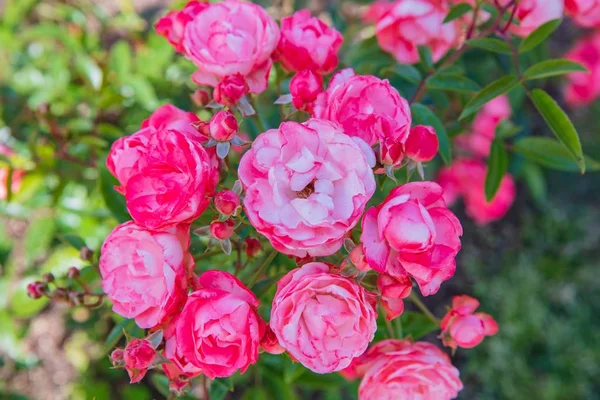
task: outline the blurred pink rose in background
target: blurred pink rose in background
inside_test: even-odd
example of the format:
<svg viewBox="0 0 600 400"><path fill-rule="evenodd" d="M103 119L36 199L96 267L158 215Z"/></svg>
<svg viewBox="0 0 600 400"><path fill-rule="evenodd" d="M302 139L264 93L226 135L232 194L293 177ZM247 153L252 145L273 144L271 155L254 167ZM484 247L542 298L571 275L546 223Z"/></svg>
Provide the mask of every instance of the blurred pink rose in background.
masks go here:
<svg viewBox="0 0 600 400"><path fill-rule="evenodd" d="M565 0L565 8L568 15L578 24L584 27L592 28L596 27L600 27L600 0Z"/></svg>
<svg viewBox="0 0 600 400"><path fill-rule="evenodd" d="M578 62L588 69L588 72L576 72L568 75L568 82L565 92L565 100L572 106L580 106L589 104L600 96L600 30L589 36L579 40L575 45L573 49L566 54L565 58Z"/></svg>
<svg viewBox="0 0 600 400"><path fill-rule="evenodd" d="M159 20L155 25L156 32L167 39L173 46L177 52L184 53L183 41L185 29L188 23L194 19L196 15L209 6L208 1L204 1L192 0L187 3L182 10L175 10L170 12Z"/></svg>
<svg viewBox="0 0 600 400"><path fill-rule="evenodd" d="M518 25L514 23L510 26L509 30L517 36L526 37L543 24L554 19L562 19L564 12L564 4L565 0L521 0L518 4L515 16L519 21ZM509 4L511 0L498 0L502 6Z"/></svg>

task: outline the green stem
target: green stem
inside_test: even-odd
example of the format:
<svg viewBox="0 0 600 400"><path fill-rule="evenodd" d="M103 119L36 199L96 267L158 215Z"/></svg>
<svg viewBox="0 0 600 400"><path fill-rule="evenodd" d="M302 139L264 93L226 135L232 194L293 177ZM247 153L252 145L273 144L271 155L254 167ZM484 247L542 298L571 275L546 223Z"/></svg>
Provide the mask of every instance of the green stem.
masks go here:
<svg viewBox="0 0 600 400"><path fill-rule="evenodd" d="M215 250L202 253L193 256L194 260L197 261L203 259L209 258L213 256L218 255L223 253L222 250L218 249L220 250Z"/></svg>
<svg viewBox="0 0 600 400"><path fill-rule="evenodd" d="M391 340L397 338L394 328L390 321L387 320L387 318L385 318L385 323L388 334Z"/></svg>
<svg viewBox="0 0 600 400"><path fill-rule="evenodd" d="M394 322L395 332L397 333L398 337L399 338L403 338L403 329L401 319L402 318L398 317L393 320Z"/></svg>
<svg viewBox="0 0 600 400"><path fill-rule="evenodd" d="M250 102L255 112L252 116L252 118L256 124L259 131L259 134L265 132L266 130L259 116L259 112L257 107L256 105L255 98L251 96L249 96L250 98Z"/></svg>
<svg viewBox="0 0 600 400"><path fill-rule="evenodd" d="M424 303L421 300L414 292L411 292L411 293L408 298L426 315L429 319L437 325L441 324L440 323L440 322Z"/></svg>
<svg viewBox="0 0 600 400"><path fill-rule="evenodd" d="M254 274L251 278L247 286L251 288L265 271L277 255L277 251L276 250L272 250L265 258L265 259L261 265L257 268Z"/></svg>

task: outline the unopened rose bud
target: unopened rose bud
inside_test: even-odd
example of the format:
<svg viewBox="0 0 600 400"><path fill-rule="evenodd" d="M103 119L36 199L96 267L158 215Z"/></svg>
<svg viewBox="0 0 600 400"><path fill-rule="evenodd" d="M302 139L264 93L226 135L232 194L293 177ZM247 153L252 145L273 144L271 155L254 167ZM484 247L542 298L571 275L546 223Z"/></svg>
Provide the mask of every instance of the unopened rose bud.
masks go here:
<svg viewBox="0 0 600 400"><path fill-rule="evenodd" d="M420 125L412 128L405 144L405 155L415 162L427 162L432 160L438 152L439 142L435 131L433 127Z"/></svg>
<svg viewBox="0 0 600 400"><path fill-rule="evenodd" d="M221 142L225 142L229 141L234 138L238 131L238 125L237 121L235 117L231 112L227 111L218 111L212 118L210 122L210 136L215 140Z"/></svg>
<svg viewBox="0 0 600 400"><path fill-rule="evenodd" d="M265 352L276 355L283 354L286 350L280 344L276 336L272 330L269 325L266 325L265 333L261 339L260 345Z"/></svg>
<svg viewBox="0 0 600 400"><path fill-rule="evenodd" d="M380 153L381 163L386 166L392 166L397 167L401 166L405 154L404 151L404 145L391 139L382 140L380 144Z"/></svg>
<svg viewBox="0 0 600 400"><path fill-rule="evenodd" d="M237 194L230 190L226 190L219 192L215 195L214 202L216 208L218 212L224 215L230 215L234 214L236 210L240 205L240 200Z"/></svg>
<svg viewBox="0 0 600 400"><path fill-rule="evenodd" d="M42 281L47 284L50 283L54 282L55 278L53 274L51 273L47 273L42 276Z"/></svg>
<svg viewBox="0 0 600 400"><path fill-rule="evenodd" d="M68 300L68 293L66 289L62 288L58 288L51 294L52 298L60 300Z"/></svg>
<svg viewBox="0 0 600 400"><path fill-rule="evenodd" d="M124 350L120 348L116 348L110 355L110 359L112 364L115 368L123 367L124 363Z"/></svg>
<svg viewBox="0 0 600 400"><path fill-rule="evenodd" d="M198 89L190 96L192 101L199 107L203 107L210 103L210 96L209 92L203 89Z"/></svg>
<svg viewBox="0 0 600 400"><path fill-rule="evenodd" d="M215 221L211 222L210 226L210 230L213 237L220 240L225 240L231 237L233 233L235 224L232 219L229 219L225 221Z"/></svg>
<svg viewBox="0 0 600 400"><path fill-rule="evenodd" d="M37 299L41 298L44 294L45 289L45 285L41 282L34 282L27 285L27 293L29 297L33 299Z"/></svg>
<svg viewBox="0 0 600 400"><path fill-rule="evenodd" d="M292 96L292 101L295 107L299 110L310 112L318 94L322 92L323 88L323 80L321 76L309 70L305 70L296 74L290 81L290 92Z"/></svg>
<svg viewBox="0 0 600 400"><path fill-rule="evenodd" d="M261 250L261 244L259 239L251 237L247 237L244 241L245 252L248 257L254 257L258 255L258 254Z"/></svg>
<svg viewBox="0 0 600 400"><path fill-rule="evenodd" d="M192 122L192 126L202 135L208 138L210 137L210 123L208 122L202 121L198 121L193 123Z"/></svg>
<svg viewBox="0 0 600 400"><path fill-rule="evenodd" d="M364 272L369 270L370 268L365 258L364 254L364 250L362 244L358 244L350 253L350 259L353 265L358 269Z"/></svg>
<svg viewBox="0 0 600 400"><path fill-rule="evenodd" d="M75 306L82 304L83 300L83 296L81 293L75 292L69 292L68 295L68 299L71 304Z"/></svg>
<svg viewBox="0 0 600 400"><path fill-rule="evenodd" d="M70 267L68 271L67 272L67 277L70 279L75 279L79 277L80 273L79 269L78 269L75 267Z"/></svg>
<svg viewBox="0 0 600 400"><path fill-rule="evenodd" d="M214 99L216 102L225 106L231 107L237 104L241 97L245 95L248 91L248 86L243 76L238 73L238 74L226 76L218 83L214 90L213 95Z"/></svg>
<svg viewBox="0 0 600 400"><path fill-rule="evenodd" d="M148 340L140 339L137 338L130 341L127 345L124 351L123 359L125 367L130 377L130 382L133 383L139 382L145 375L148 369L152 367L153 362L156 356L156 351Z"/></svg>
<svg viewBox="0 0 600 400"><path fill-rule="evenodd" d="M80 257L84 260L90 261L92 259L94 252L90 249L89 248L84 246L80 250Z"/></svg>

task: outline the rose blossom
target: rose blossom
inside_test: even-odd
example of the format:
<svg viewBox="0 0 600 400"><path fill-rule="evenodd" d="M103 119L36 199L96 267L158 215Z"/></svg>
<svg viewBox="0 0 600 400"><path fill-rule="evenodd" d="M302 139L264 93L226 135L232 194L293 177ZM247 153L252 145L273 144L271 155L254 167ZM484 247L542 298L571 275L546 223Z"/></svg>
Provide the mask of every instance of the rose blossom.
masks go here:
<svg viewBox="0 0 600 400"><path fill-rule="evenodd" d="M301 257L331 255L341 247L345 234L356 225L375 189L375 181L371 166L375 163L372 151L361 139L348 137L339 126L332 122L316 119L311 119L304 123L283 122L279 129L272 129L258 136L251 148L242 157L238 171L240 180L246 190L244 201L245 210L250 222L258 231L269 239L275 249L285 254Z"/></svg>
<svg viewBox="0 0 600 400"><path fill-rule="evenodd" d="M398 349L386 353L385 356L379 358L366 372L359 388L359 400L386 400L409 399L432 400L448 400L456 398L463 385L459 378L459 371L452 365L449 357L437 347L427 342L420 342L412 343L407 340L402 340L394 346Z"/></svg>
<svg viewBox="0 0 600 400"><path fill-rule="evenodd" d="M319 75L309 70L303 70L295 75L290 81L290 93L292 97L292 102L295 108L302 111L311 112L315 101L319 93L323 92L323 78Z"/></svg>
<svg viewBox="0 0 600 400"><path fill-rule="evenodd" d="M189 22L193 20L195 16L209 5L208 2L204 1L193 0L188 2L182 10L178 10L172 11L160 19L156 23L155 28L158 34L166 38L176 51L180 53L184 51L183 44L183 37L185 28Z"/></svg>
<svg viewBox="0 0 600 400"><path fill-rule="evenodd" d="M171 105L165 105L156 110L149 119L143 122L140 130L132 135L121 138L114 142L107 159L108 170L119 180L120 186L115 189L125 195L128 211L137 223L149 229L162 229L194 220L207 208L218 181L218 163L213 149L205 149L201 144L206 139L191 125L199 121L195 114L185 112Z"/></svg>
<svg viewBox="0 0 600 400"><path fill-rule="evenodd" d="M362 16L362 21L365 23L370 23L374 24L387 12L393 7L393 3L387 0L378 0L367 6Z"/></svg>
<svg viewBox="0 0 600 400"><path fill-rule="evenodd" d="M568 83L566 87L565 100L572 106L579 106L589 104L600 96L600 30L589 36L582 39L577 42L572 50L567 53L565 58L580 63L590 71L586 72L577 72L568 74Z"/></svg>
<svg viewBox="0 0 600 400"><path fill-rule="evenodd" d="M251 93L260 93L266 89L268 76L272 65L271 55L275 49L279 40L280 34L278 25L266 12L262 7L249 2L234 0L228 0L218 3L211 3L194 17L185 27L183 46L186 57L193 61L198 68L193 77L194 81L201 85L216 86L221 79L229 75L240 74L245 78Z"/></svg>
<svg viewBox="0 0 600 400"><path fill-rule="evenodd" d="M291 271L284 276L278 283L271 313L270 325L280 344L297 360L310 370L319 373L328 373L341 370L349 365L352 359L363 353L372 339L377 328L376 321L377 316L373 301L373 295L366 291L353 280L329 272L329 265L318 262L313 262Z"/></svg>
<svg viewBox="0 0 600 400"><path fill-rule="evenodd" d="M182 353L178 346L177 325L180 316L176 316L169 324L164 331L165 344L164 349L164 356L169 362L162 365L163 370L169 379L169 387L176 391L180 392L188 385L189 379L202 374L202 370L190 362Z"/></svg>
<svg viewBox="0 0 600 400"><path fill-rule="evenodd" d="M259 302L255 295L249 290L234 275L221 271L207 271L198 278L200 289L190 294L178 321L176 334L178 350L190 363L199 368L210 379L230 376L239 370L243 373L249 366L257 361L260 339L264 336L265 325L256 312Z"/></svg>
<svg viewBox="0 0 600 400"><path fill-rule="evenodd" d="M418 46L426 46L431 49L433 61L436 62L440 59L450 50L458 46L460 42L461 30L457 20L446 23L442 23L451 8L447 1L434 0L397 0L389 10L379 18L376 24L376 34L379 45L383 50L392 54L400 63L413 64L419 61Z"/></svg>
<svg viewBox="0 0 600 400"><path fill-rule="evenodd" d="M411 116L409 104L387 80L383 80L371 75L356 75L350 67L335 73L326 91L320 94L316 100L313 112L313 117L325 119L339 123L343 127L346 134L359 137L369 144L373 145L384 138L398 143L404 143L409 133L411 122Z"/></svg>
<svg viewBox="0 0 600 400"><path fill-rule="evenodd" d="M156 351L148 340L133 338L127 345L124 350L123 356L124 366L128 373L130 378L130 383L136 383L142 380L148 370L152 365L156 355Z"/></svg>
<svg viewBox="0 0 600 400"><path fill-rule="evenodd" d="M106 239L102 247L99 263L103 289L113 303L113 311L127 318L134 318L140 328L152 328L161 323L181 306L187 294L187 269L193 267L193 260L187 251L189 244L189 234L187 226L174 227L162 232L150 232L130 221L116 227Z"/></svg>
<svg viewBox="0 0 600 400"><path fill-rule="evenodd" d="M526 37L543 24L552 20L562 18L564 10L564 4L565 0L520 0L515 16L519 20L519 25L511 24L509 30L517 36ZM506 6L512 0L498 0L502 6Z"/></svg>
<svg viewBox="0 0 600 400"><path fill-rule="evenodd" d="M444 189L444 198L448 204L452 204L458 196L463 195L467 213L477 224L484 225L501 218L508 212L514 201L516 194L516 186L511 175L507 173L503 178L497 193L490 203L485 198L485 180L487 172L487 165L481 160L464 158L455 160L450 166L441 170L437 181Z"/></svg>
<svg viewBox="0 0 600 400"><path fill-rule="evenodd" d="M422 294L426 296L437 292L442 282L453 276L456 267L455 258L461 246L460 239L462 228L458 218L447 208L442 196L442 188L434 182L413 182L398 187L391 191L383 203L368 210L363 219L361 240L363 244L366 260L372 268L381 273L385 272L399 279L407 275L413 278L419 286Z"/></svg>
<svg viewBox="0 0 600 400"><path fill-rule="evenodd" d="M307 70L323 75L329 74L337 67L338 61L337 54L343 42L343 37L336 29L329 27L322 21L316 17L312 17L309 10L305 9L295 12L292 16L281 18L281 36L275 55L286 70L296 72Z"/></svg>
<svg viewBox="0 0 600 400"><path fill-rule="evenodd" d="M494 336L498 331L498 326L496 322L490 315L483 313L474 313L480 303L473 297L463 295L461 296L454 296L452 300L452 308L444 317L441 322L441 337L444 345L456 350L456 347L469 348L473 348L482 342L485 336Z"/></svg>
<svg viewBox="0 0 600 400"><path fill-rule="evenodd" d="M406 344L406 340L388 339L387 340L383 340L373 344L360 356L355 358L349 366L340 372L340 374L350 381L358 378L362 378L372 365L387 355L387 354L397 350L402 350Z"/></svg>
<svg viewBox="0 0 600 400"><path fill-rule="evenodd" d="M565 6L567 14L578 24L584 27L600 27L600 0L565 0Z"/></svg>

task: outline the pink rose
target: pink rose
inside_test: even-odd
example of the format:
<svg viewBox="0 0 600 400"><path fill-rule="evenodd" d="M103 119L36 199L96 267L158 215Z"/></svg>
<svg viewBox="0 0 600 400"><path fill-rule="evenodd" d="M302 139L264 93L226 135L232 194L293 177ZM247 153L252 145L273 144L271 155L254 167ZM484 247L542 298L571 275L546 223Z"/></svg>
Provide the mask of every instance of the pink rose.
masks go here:
<svg viewBox="0 0 600 400"><path fill-rule="evenodd" d="M364 76L356 75L352 69L348 68L335 73L327 90L318 96L313 113L313 117L325 119L339 123L348 135L360 137L371 146L383 139L387 139L398 143L404 143L409 133L411 122L411 116L409 104L388 81L369 75Z"/></svg>
<svg viewBox="0 0 600 400"><path fill-rule="evenodd" d="M378 0L373 3L367 6L362 16L362 21L365 23L370 23L374 24L393 7L393 3L387 0Z"/></svg>
<svg viewBox="0 0 600 400"><path fill-rule="evenodd" d="M9 168L0 167L0 200L5 200L8 194L7 191ZM25 174L24 170L15 169L12 172L11 180L12 179L11 185L11 189L12 193L18 192L21 186L21 181ZM4 145L0 144L0 155L9 157L14 154L14 151L10 148Z"/></svg>
<svg viewBox="0 0 600 400"><path fill-rule="evenodd" d="M198 68L193 77L194 81L201 85L216 86L219 80L229 75L240 74L245 77L250 93L260 93L266 89L268 76L272 65L271 55L275 49L279 40L280 34L277 24L266 12L262 7L249 2L234 0L228 0L218 3L211 3L194 17L185 27L183 45L186 57L193 61Z"/></svg>
<svg viewBox="0 0 600 400"><path fill-rule="evenodd" d="M418 46L426 46L431 49L433 61L437 62L450 50L458 46L461 39L461 29L457 20L446 23L442 23L451 8L447 1L434 0L397 0L385 14L379 18L376 24L376 35L380 46L383 50L392 54L400 63L413 64L419 61Z"/></svg>
<svg viewBox="0 0 600 400"><path fill-rule="evenodd" d="M402 350L406 345L407 340L388 339L386 340L380 341L371 345L367 351L360 356L354 359L350 365L339 373L347 379L352 380L362 378L369 369L378 361L388 354L397 350Z"/></svg>
<svg viewBox="0 0 600 400"><path fill-rule="evenodd" d="M387 321L389 321L398 317L404 312L404 304L403 299L410 295L412 287L412 283L408 277L409 276L402 276L397 278L386 274L379 274L377 281L377 286L380 292L381 305L385 312Z"/></svg>
<svg viewBox="0 0 600 400"><path fill-rule="evenodd" d="M565 0L521 0L518 5L517 11L515 15L520 25L512 24L509 31L518 36L525 37L532 33L536 28L551 20L563 18L564 6ZM503 7L508 4L511 0L498 0Z"/></svg>
<svg viewBox="0 0 600 400"><path fill-rule="evenodd" d="M405 144L405 155L415 162L427 162L432 160L438 152L439 146L437 135L433 127L420 125L412 128Z"/></svg>
<svg viewBox="0 0 600 400"><path fill-rule="evenodd" d="M565 0L565 6L567 14L578 24L584 27L600 27L600 0Z"/></svg>
<svg viewBox="0 0 600 400"><path fill-rule="evenodd" d="M482 342L485 336L494 336L498 331L498 326L496 322L490 315L483 313L473 313L480 304L476 299L465 295L460 296L454 296L452 302L452 308L444 317L441 322L441 337L444 345L456 350L456 347L469 348L473 348Z"/></svg>
<svg viewBox="0 0 600 400"><path fill-rule="evenodd" d="M391 191L383 203L368 210L363 219L361 240L363 244L366 260L372 268L381 273L385 272L399 279L408 275L416 281L423 295L428 296L437 292L442 282L452 277L456 268L455 257L461 247L460 238L462 234L462 226L454 214L447 208L442 196L442 188L434 182L413 182L398 187Z"/></svg>
<svg viewBox="0 0 600 400"><path fill-rule="evenodd" d="M223 78L216 86L213 93L214 99L216 102L225 106L230 107L235 106L238 102L249 90L248 86L244 78L241 74L238 73L233 75L229 75Z"/></svg>
<svg viewBox="0 0 600 400"><path fill-rule="evenodd" d="M323 78L319 75L309 70L303 70L295 75L290 82L290 92L293 104L296 109L310 113L313 109L314 103L319 93L323 92Z"/></svg>
<svg viewBox="0 0 600 400"><path fill-rule="evenodd" d="M285 254L301 257L331 255L341 248L345 234L355 226L375 190L375 181L371 166L374 161L372 150L360 139L350 137L335 123L317 119L311 119L304 123L283 122L279 129L273 129L261 134L241 159L238 172L240 180L246 190L244 205L249 221L258 231L269 239L275 249Z"/></svg>
<svg viewBox="0 0 600 400"><path fill-rule="evenodd" d="M303 70L309 70L322 75L329 74L337 67L338 61L337 55L343 42L343 36L335 29L326 25L323 21L311 15L309 10L305 9L295 12L292 16L281 18L281 37L276 52L276 57L287 71L299 72Z"/></svg>
<svg viewBox="0 0 600 400"><path fill-rule="evenodd" d="M133 338L127 345L124 350L123 356L124 366L128 373L130 378L130 383L136 383L142 380L149 368L151 368L157 353L155 349L148 340Z"/></svg>
<svg viewBox="0 0 600 400"><path fill-rule="evenodd" d="M568 82L565 92L565 99L572 107L586 105L590 103L600 96L600 30L587 37L580 40L575 44L574 48L567 53L565 58L578 62L587 68L590 72L576 72L568 75Z"/></svg>
<svg viewBox="0 0 600 400"><path fill-rule="evenodd" d="M230 376L239 370L243 373L249 366L257 361L260 339L264 336L265 325L257 313L259 302L255 295L249 290L234 275L221 271L207 271L198 278L200 289L190 294L177 323L177 346L182 355L193 365L201 369L206 376L211 379Z"/></svg>
<svg viewBox="0 0 600 400"><path fill-rule="evenodd" d="M158 21L155 25L156 32L160 35L166 38L176 51L180 53L184 51L183 44L183 37L185 29L188 23L192 21L197 14L209 5L207 1L192 0L188 2L182 10L172 11L160 19Z"/></svg>
<svg viewBox="0 0 600 400"><path fill-rule="evenodd" d="M213 149L206 149L201 145L206 139L191 125L199 121L194 114L185 112L171 105L167 105L156 110L148 120L144 121L140 130L132 135L121 138L114 142L107 159L107 168L119 181L121 185L115 189L125 195L128 210L137 223L149 229L162 229L194 220L207 208L218 181L218 163Z"/></svg>
<svg viewBox="0 0 600 400"><path fill-rule="evenodd" d="M164 356L169 362L162 365L163 370L169 379L170 387L180 393L188 384L190 379L202 374L202 370L190 362L183 354L178 345L177 326L179 319L179 315L170 321L169 325L165 328L164 333L165 342L164 351Z"/></svg>
<svg viewBox="0 0 600 400"><path fill-rule="evenodd" d="M113 303L113 311L127 318L134 318L140 328L152 328L160 324L177 311L184 301L187 294L187 270L193 266L193 260L187 251L189 244L189 231L187 226L174 227L162 232L148 231L132 222L127 222L116 227L106 239L102 247L99 264L103 289Z"/></svg>
<svg viewBox="0 0 600 400"><path fill-rule="evenodd" d="M270 325L280 344L297 360L309 369L317 373L328 373L341 370L349 365L352 360L363 353L372 339L377 328L376 321L377 316L373 301L373 295L366 291L353 280L329 272L328 264L313 262L291 271L284 276L278 283L271 313Z"/></svg>
<svg viewBox="0 0 600 400"><path fill-rule="evenodd" d="M449 196L444 196L447 203L451 204L458 196L463 195L467 213L477 224L484 225L501 218L508 212L514 201L516 194L516 186L511 175L507 174L502 180L500 186L496 195L491 202L487 202L485 195L485 179L487 172L487 166L483 161L475 159L468 159L464 158L455 160L450 167L441 169L438 179L438 183L444 188L444 193L449 193Z"/></svg>
<svg viewBox="0 0 600 400"><path fill-rule="evenodd" d="M448 356L437 347L427 342L420 342L412 343L406 339L396 344L397 350L386 353L384 357L380 357L367 371L359 387L359 400L386 400L409 399L432 400L448 400L456 398L463 385L459 378L459 371L452 365Z"/></svg>

